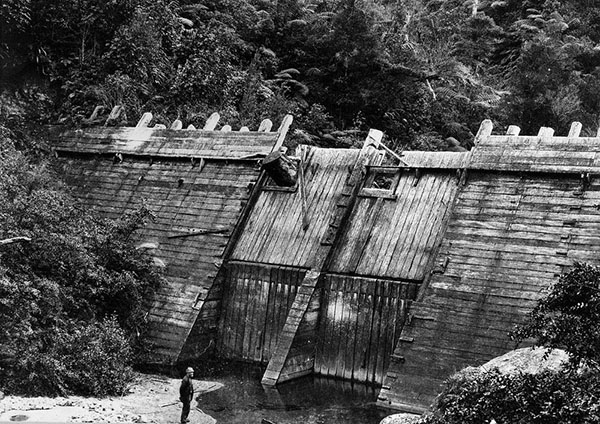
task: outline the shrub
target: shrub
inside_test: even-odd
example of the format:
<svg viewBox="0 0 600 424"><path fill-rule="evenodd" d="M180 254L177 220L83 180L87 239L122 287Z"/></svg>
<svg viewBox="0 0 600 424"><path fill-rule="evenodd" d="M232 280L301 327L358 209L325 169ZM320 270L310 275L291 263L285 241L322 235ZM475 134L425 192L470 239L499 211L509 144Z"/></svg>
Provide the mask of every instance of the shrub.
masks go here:
<svg viewBox="0 0 600 424"><path fill-rule="evenodd" d="M500 374L497 370L483 371L476 368L468 368L451 377L447 382L444 390L437 399L434 413L420 420L420 424L475 424L488 423L493 419L499 424L588 424L600 422L600 374L591 371L581 372L566 370L559 372L548 371L537 374Z"/></svg>
<svg viewBox="0 0 600 424"><path fill-rule="evenodd" d="M527 323L512 334L518 341L533 336L539 345L550 347L564 348L570 355L571 361L575 367L582 363L596 367L600 366L600 267L580 263L576 263L571 271L561 276L559 282L554 285L548 295L542 299L530 314Z"/></svg>
<svg viewBox="0 0 600 424"><path fill-rule="evenodd" d="M135 249L131 235L153 215L145 206L114 221L103 220L82 209L62 184L57 174L43 161L34 165L12 143L13 134L0 128L2 147L0 154L0 239L21 236L30 238L31 242L7 244L0 247L0 385L8 391L50 395L75 393L102 395L119 393L128 379L128 365L143 346L141 341L145 328L146 300L161 281L161 276L149 257L141 250Z"/></svg>
<svg viewBox="0 0 600 424"><path fill-rule="evenodd" d="M36 395L63 395L75 394L93 396L121 395L132 376L129 364L132 354L127 335L120 327L115 318L109 318L102 322L82 323L71 323L62 327L54 327L21 344L16 353L17 360L6 372L8 379L7 389L13 392Z"/></svg>
<svg viewBox="0 0 600 424"><path fill-rule="evenodd" d="M445 389L437 398L433 413L420 421L423 424L452 424L489 423L492 418L499 424L508 423L539 424L583 424L600 423L600 363L598 325L600 321L600 268L586 264L576 263L571 271L563 275L546 296L539 301L524 325L511 334L516 339L534 338L537 345L553 348L564 348L569 354L569 361L561 371L545 371L538 374L516 374L504 375L495 370L488 372L475 368L468 368L452 376L446 383Z"/></svg>

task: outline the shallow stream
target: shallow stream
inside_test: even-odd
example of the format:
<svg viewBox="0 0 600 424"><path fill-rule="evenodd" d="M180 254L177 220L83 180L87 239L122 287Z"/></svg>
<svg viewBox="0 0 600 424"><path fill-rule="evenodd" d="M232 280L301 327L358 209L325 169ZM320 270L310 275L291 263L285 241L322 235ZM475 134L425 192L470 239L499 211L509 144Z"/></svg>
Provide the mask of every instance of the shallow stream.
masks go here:
<svg viewBox="0 0 600 424"><path fill-rule="evenodd" d="M221 389L198 395L198 407L216 419L218 423L229 424L265 424L270 422L276 424L377 424L390 412L375 407L378 389L372 387L316 377L306 377L278 386L277 390L263 388L260 382L263 369L254 365L234 363L212 371L207 375L203 373L195 378L212 380L225 384Z"/></svg>

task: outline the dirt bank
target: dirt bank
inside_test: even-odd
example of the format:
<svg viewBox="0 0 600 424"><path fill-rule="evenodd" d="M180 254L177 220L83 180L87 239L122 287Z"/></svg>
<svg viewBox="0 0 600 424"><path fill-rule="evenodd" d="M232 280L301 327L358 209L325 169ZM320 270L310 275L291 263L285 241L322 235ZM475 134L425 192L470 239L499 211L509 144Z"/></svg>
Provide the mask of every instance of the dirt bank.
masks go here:
<svg viewBox="0 0 600 424"><path fill-rule="evenodd" d="M181 404L178 400L178 392L180 380L158 375L141 374L138 373L123 397L97 398L87 398L76 396L65 398L61 397L55 398L37 397L31 398L11 396L7 396L0 401L0 423L21 421L26 423L45 422L68 422L91 423L97 422L116 423L178 423L181 410ZM212 417L195 408L195 402L193 402L189 419L192 424L212 424L216 422ZM221 383L199 380L195 380L194 384L196 393L206 392L217 390L222 387Z"/></svg>

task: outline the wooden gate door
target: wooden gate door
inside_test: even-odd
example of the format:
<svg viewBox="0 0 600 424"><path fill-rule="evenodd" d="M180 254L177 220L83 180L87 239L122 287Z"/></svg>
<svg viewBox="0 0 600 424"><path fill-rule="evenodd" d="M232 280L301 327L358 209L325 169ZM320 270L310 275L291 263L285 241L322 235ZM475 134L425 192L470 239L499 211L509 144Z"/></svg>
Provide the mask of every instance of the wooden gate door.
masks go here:
<svg viewBox="0 0 600 424"><path fill-rule="evenodd" d="M327 275L324 284L315 363L315 374L366 383L382 384L393 351L406 317L408 301L416 295L417 287L416 283L335 275Z"/></svg>
<svg viewBox="0 0 600 424"><path fill-rule="evenodd" d="M227 270L224 285L224 305L220 321L220 332L217 344L220 356L231 359L265 363L269 361L299 285L307 271L303 269L239 262L232 262L227 265Z"/></svg>

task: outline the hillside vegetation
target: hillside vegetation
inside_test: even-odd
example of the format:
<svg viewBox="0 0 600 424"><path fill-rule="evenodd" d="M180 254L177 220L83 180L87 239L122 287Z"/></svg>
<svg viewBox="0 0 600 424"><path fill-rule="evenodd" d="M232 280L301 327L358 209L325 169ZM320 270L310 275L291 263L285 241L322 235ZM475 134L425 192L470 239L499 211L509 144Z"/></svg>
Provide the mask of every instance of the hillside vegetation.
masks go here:
<svg viewBox="0 0 600 424"><path fill-rule="evenodd" d="M523 134L536 134L540 126L554 127L557 134L566 134L572 120L583 122L583 135L596 135L600 117L600 5L590 0L153 0L4 0L0 5L0 241L14 240L0 245L0 388L14 393L103 395L117 393L125 387L131 365L143 355L145 301L162 279L148 258L133 245L131 235L151 216L145 208L116 222L107 222L80 208L52 171L44 140L31 130L46 124L92 125L88 118L97 105L104 108L104 116L116 105L124 105L127 116L122 124L134 125L144 111L152 111L155 123L168 123L177 118L199 128L212 112L219 111L225 124L255 128L264 117L278 122L284 114L293 113L292 141L333 147L350 146L356 135L373 127L385 131L385 144L394 149L445 150L450 136L468 150L481 120L490 118L500 130L511 124L520 125ZM573 352L578 360L590 353L584 349ZM506 381L494 380L489 384L506 386ZM517 381L515 391L526 389Z"/></svg>
<svg viewBox="0 0 600 424"><path fill-rule="evenodd" d="M446 149L446 137L454 137L468 149L480 122L489 117L500 127L518 124L525 134L536 133L540 126L551 126L564 135L573 119L583 122L585 130L595 135L600 111L600 8L595 1L499 0L194 0L5 0L0 8L4 23L1 49L3 82L19 82L26 78L45 86L44 97L34 90L21 90L21 95L36 100L37 114L48 121L81 124L99 104L107 113L116 104L125 104L129 122L134 124L144 111L153 111L157 123L167 123L177 118L197 126L212 112L219 111L227 124L255 128L263 117L279 120L284 113L292 113L296 117L295 134L299 141L337 146L348 142L340 131L375 128L385 131L388 142L393 148Z"/></svg>

